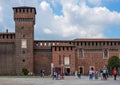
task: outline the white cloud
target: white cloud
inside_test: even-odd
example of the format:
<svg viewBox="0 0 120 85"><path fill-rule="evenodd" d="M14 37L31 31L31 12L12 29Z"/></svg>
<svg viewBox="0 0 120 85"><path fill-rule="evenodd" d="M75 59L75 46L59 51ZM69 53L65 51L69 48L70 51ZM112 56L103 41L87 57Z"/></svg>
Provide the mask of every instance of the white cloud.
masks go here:
<svg viewBox="0 0 120 85"><path fill-rule="evenodd" d="M40 7L43 9L41 10L46 10L50 7L48 3L46 1L43 1L40 3Z"/></svg>
<svg viewBox="0 0 120 85"><path fill-rule="evenodd" d="M52 31L50 29L46 28L45 27L44 32L47 34L52 34Z"/></svg>
<svg viewBox="0 0 120 85"><path fill-rule="evenodd" d="M63 8L62 13L63 11L63 15L59 16L56 15L52 13L50 6L48 4L50 3L47 3L47 9L50 9L46 11L51 11L48 13L49 12L44 12L42 16L42 20L43 23L46 23L44 24L40 24L44 26L41 28L52 28L52 30L45 29L44 31L46 34L51 33L53 33L55 35L60 36L67 39L83 37L94 38L98 38L105 37L104 33L103 33L105 29L109 27L111 25L118 25L120 21L120 13L114 12L109 11L106 7L97 7L91 8L86 5L85 2L81 3L80 5L76 4L74 0L71 0L68 2L64 0L60 1L61 5L62 3ZM100 0L98 0L95 2L96 4L100 3ZM43 17L44 15L44 19L43 21Z"/></svg>

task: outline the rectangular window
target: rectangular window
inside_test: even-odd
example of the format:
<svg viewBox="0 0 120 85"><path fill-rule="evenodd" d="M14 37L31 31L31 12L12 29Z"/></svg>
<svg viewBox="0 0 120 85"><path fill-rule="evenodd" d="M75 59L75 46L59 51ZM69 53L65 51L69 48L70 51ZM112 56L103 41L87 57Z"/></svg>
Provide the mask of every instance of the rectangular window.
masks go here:
<svg viewBox="0 0 120 85"><path fill-rule="evenodd" d="M64 57L64 64L66 65L70 65L70 61L69 57Z"/></svg>
<svg viewBox="0 0 120 85"><path fill-rule="evenodd" d="M21 47L23 48L27 48L27 40L26 39L22 39L22 43Z"/></svg>
<svg viewBox="0 0 120 85"><path fill-rule="evenodd" d="M82 58L83 58L83 50L81 49L79 49L79 57Z"/></svg>

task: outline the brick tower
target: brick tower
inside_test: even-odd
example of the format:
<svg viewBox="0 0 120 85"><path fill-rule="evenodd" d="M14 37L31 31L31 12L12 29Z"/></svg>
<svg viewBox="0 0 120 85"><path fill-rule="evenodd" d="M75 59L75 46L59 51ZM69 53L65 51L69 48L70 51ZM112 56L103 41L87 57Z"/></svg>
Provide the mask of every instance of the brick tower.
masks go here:
<svg viewBox="0 0 120 85"><path fill-rule="evenodd" d="M24 67L28 69L30 71L28 72L33 72L33 49L34 35L34 31L35 19L36 9L33 7L13 7L14 13L15 29L15 31L16 35L15 33L16 39L15 43L16 47L16 66L15 64L16 68L16 73L17 75L21 75L22 73L22 68L24 68Z"/></svg>

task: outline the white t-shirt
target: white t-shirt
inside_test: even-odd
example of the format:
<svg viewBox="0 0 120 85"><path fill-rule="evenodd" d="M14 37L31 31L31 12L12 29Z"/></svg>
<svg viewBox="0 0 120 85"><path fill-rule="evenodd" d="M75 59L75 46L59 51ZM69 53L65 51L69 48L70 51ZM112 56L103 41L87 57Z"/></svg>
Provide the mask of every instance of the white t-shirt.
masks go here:
<svg viewBox="0 0 120 85"><path fill-rule="evenodd" d="M94 72L91 70L90 69L89 74L92 74Z"/></svg>

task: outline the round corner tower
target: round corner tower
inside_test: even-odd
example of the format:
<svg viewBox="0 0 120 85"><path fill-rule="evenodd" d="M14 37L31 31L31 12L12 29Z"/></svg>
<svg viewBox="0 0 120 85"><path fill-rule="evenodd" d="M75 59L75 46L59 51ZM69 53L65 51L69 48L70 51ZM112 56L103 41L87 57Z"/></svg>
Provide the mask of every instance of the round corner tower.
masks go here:
<svg viewBox="0 0 120 85"><path fill-rule="evenodd" d="M22 75L22 68L27 68L29 71L30 72L34 73L33 72L33 65L34 67L33 58L33 52L34 36L34 31L35 19L36 9L33 7L13 7L14 14L15 28L15 35L16 39L15 43L16 47L16 74L20 75L21 73Z"/></svg>

